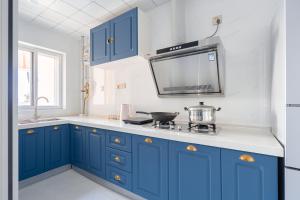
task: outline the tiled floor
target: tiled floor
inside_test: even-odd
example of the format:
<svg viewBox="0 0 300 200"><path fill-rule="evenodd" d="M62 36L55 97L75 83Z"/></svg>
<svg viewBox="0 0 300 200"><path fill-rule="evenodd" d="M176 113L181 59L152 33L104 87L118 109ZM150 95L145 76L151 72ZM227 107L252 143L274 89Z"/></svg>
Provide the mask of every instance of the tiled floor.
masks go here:
<svg viewBox="0 0 300 200"><path fill-rule="evenodd" d="M130 199L121 195L98 184L84 177L72 170L70 170L63 173L50 178L27 187L20 190L19 195L19 200L130 200Z"/></svg>

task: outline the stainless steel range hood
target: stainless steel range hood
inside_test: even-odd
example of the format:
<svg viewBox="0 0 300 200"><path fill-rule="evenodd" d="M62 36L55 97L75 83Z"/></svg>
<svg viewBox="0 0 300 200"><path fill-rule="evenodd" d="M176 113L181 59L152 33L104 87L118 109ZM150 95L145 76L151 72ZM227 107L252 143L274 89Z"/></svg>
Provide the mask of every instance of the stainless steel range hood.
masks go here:
<svg viewBox="0 0 300 200"><path fill-rule="evenodd" d="M149 59L150 65L158 96L163 97L190 96L201 96L205 95L224 96L224 90L225 77L224 66L224 51L222 43L219 37L214 37L212 38L208 38L200 41L196 41L182 44L157 50L157 55Z"/></svg>

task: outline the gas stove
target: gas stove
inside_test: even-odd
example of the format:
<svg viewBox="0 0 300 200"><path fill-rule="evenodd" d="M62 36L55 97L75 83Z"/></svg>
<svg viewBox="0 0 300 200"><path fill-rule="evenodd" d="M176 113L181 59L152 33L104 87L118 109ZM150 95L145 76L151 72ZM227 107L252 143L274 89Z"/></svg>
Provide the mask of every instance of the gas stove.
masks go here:
<svg viewBox="0 0 300 200"><path fill-rule="evenodd" d="M155 129L160 129L178 132L187 133L200 134L215 135L218 133L219 129L220 128L217 128L215 124L207 124L207 125L188 123L175 123L175 121L170 121L164 122L154 121L154 123L152 124L147 124L143 126L145 127Z"/></svg>

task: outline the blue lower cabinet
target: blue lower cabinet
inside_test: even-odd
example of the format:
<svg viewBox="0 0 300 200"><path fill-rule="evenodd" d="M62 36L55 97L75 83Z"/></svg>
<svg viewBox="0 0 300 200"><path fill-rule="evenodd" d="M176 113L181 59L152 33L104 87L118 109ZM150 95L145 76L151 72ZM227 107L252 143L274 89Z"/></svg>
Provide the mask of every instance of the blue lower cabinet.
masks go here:
<svg viewBox="0 0 300 200"><path fill-rule="evenodd" d="M167 200L168 198L168 141L160 139L141 136L133 136L132 143L133 170L133 192L147 199L154 200Z"/></svg>
<svg viewBox="0 0 300 200"><path fill-rule="evenodd" d="M178 142L170 142L169 147L169 199L176 200L186 200L190 199L209 200L221 200L221 181L220 152L219 148L210 147L206 146L190 144Z"/></svg>
<svg viewBox="0 0 300 200"><path fill-rule="evenodd" d="M100 129L90 128L86 128L86 137L87 135L86 144L86 151L87 165L86 167L88 171L100 177L105 178L105 131Z"/></svg>
<svg viewBox="0 0 300 200"><path fill-rule="evenodd" d="M86 169L86 132L84 127L75 125L71 125L70 127L71 149L71 164L77 167L84 169Z"/></svg>
<svg viewBox="0 0 300 200"><path fill-rule="evenodd" d="M222 149L222 200L278 200L278 183L277 158L275 157L245 152L230 150Z"/></svg>
<svg viewBox="0 0 300 200"><path fill-rule="evenodd" d="M107 180L121 187L130 191L132 190L132 174L116 168L111 166L107 166L106 169L106 180Z"/></svg>
<svg viewBox="0 0 300 200"><path fill-rule="evenodd" d="M45 164L44 149L45 145L44 143L45 139L44 128L36 128L34 129L28 129L20 130L19 133L19 180L23 180L39 174L44 172L45 168Z"/></svg>
<svg viewBox="0 0 300 200"><path fill-rule="evenodd" d="M70 162L69 155L69 130L68 125L55 125L57 126L53 126L47 127L45 129L45 166L46 170L50 170L64 165L69 163Z"/></svg>

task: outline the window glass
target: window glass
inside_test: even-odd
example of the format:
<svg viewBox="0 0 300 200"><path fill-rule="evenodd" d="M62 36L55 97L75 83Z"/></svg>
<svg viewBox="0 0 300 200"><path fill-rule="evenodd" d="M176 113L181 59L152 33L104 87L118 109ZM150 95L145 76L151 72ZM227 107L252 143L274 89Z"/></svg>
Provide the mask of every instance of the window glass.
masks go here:
<svg viewBox="0 0 300 200"><path fill-rule="evenodd" d="M22 106L27 105L31 105L32 101L32 56L32 52L24 50L19 50L18 53L18 104Z"/></svg>
<svg viewBox="0 0 300 200"><path fill-rule="evenodd" d="M58 106L59 104L59 85L60 87L59 78L59 56L56 56L48 55L44 53L38 53L37 72L37 91L38 97L42 96L48 98L48 102L43 100L39 101L39 105L50 106Z"/></svg>

